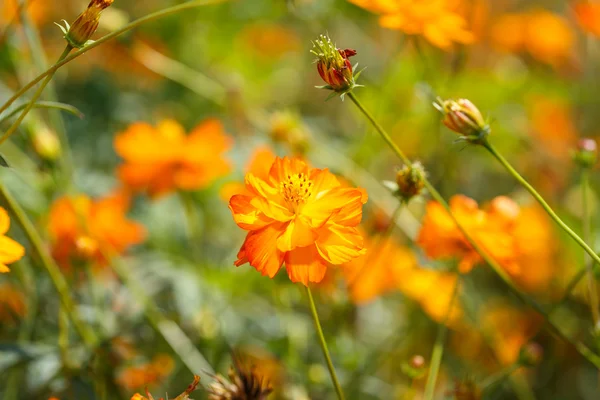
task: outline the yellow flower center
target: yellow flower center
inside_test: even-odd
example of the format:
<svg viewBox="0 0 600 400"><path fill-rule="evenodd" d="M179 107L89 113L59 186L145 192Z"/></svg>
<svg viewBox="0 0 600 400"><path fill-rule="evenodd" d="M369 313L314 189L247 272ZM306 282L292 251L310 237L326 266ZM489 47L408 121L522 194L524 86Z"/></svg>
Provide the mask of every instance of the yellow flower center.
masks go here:
<svg viewBox="0 0 600 400"><path fill-rule="evenodd" d="M308 176L303 173L298 173L300 174L288 175L286 180L280 183L280 192L286 201L293 205L297 205L301 203L305 203L312 194L313 182L308 179Z"/></svg>

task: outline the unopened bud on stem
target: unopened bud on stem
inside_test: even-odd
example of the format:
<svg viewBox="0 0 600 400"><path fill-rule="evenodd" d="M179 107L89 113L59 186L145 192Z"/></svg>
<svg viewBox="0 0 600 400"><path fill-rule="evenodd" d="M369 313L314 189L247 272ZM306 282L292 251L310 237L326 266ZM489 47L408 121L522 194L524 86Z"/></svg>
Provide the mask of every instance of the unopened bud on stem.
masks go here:
<svg viewBox="0 0 600 400"><path fill-rule="evenodd" d="M490 126L484 118L478 108L470 101L466 99L452 100L445 100L439 99L434 105L444 116L443 123L451 130L461 135L462 139L475 144L482 144L486 137L490 132Z"/></svg>
<svg viewBox="0 0 600 400"><path fill-rule="evenodd" d="M72 47L79 48L84 47L96 30L98 26L101 12L112 4L114 0L91 0L86 10L81 14L79 16L71 26L65 21L65 26L58 25L65 35L65 38Z"/></svg>
<svg viewBox="0 0 600 400"><path fill-rule="evenodd" d="M595 140L590 138L583 138L579 140L576 151L574 153L573 157L576 163L583 168L590 168L594 166L597 161L597 157L598 153L597 144Z"/></svg>

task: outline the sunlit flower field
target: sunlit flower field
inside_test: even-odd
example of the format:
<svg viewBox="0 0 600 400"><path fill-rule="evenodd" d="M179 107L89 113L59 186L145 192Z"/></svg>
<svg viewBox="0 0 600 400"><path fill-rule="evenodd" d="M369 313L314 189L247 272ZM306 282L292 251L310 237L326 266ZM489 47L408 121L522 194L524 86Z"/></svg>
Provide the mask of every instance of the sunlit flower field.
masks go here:
<svg viewBox="0 0 600 400"><path fill-rule="evenodd" d="M0 400L376 400L594 400L600 398L600 262L597 143L600 138L600 0L144 0L0 0Z"/></svg>

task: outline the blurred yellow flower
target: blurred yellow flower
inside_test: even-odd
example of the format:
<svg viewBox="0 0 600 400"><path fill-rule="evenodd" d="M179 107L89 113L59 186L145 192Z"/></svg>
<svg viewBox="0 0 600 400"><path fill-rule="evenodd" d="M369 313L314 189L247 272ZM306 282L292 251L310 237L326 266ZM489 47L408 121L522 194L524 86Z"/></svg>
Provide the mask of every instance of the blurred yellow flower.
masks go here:
<svg viewBox="0 0 600 400"><path fill-rule="evenodd" d="M588 1L581 1L574 5L574 9L577 21L581 28L586 32L595 36L600 37L600 2Z"/></svg>
<svg viewBox="0 0 600 400"><path fill-rule="evenodd" d="M562 16L546 11L534 11L522 14L507 14L498 18L491 28L490 38L494 46L500 50L515 53L527 52L538 61L557 67L565 64L570 60L575 42L575 35L568 23Z"/></svg>
<svg viewBox="0 0 600 400"><path fill-rule="evenodd" d="M302 282L305 286L310 282L320 282L324 278L328 264L338 265L346 263L366 252L363 246L363 239L357 229L362 217L362 206L367 200L366 192L362 189L344 187L329 170L312 168L299 158L276 158L270 170L267 180L263 180L251 173L246 174L246 186L251 195L235 194L230 200L229 207L238 226L249 232L238 254L236 266L248 263L264 275L274 278L284 262L290 279L294 282Z"/></svg>
<svg viewBox="0 0 600 400"><path fill-rule="evenodd" d="M198 190L206 187L216 179L228 173L230 169L229 163L223 158L223 153L231 147L232 141L224 132L222 124L218 120L210 119L200 124L187 136L182 126L174 120L166 120L159 123L156 128L146 123L135 123L115 138L114 145L116 152L126 161L118 169L119 178L132 190L145 192L150 196L155 198L177 190Z"/></svg>
<svg viewBox="0 0 600 400"><path fill-rule="evenodd" d="M439 48L450 51L454 43L468 44L474 42L474 35L466 27L467 23L463 16L458 12L460 2L452 0L423 0L419 1L409 0L348 0L361 7L381 15L380 20L380 25L391 29L400 30L409 35L420 35Z"/></svg>
<svg viewBox="0 0 600 400"><path fill-rule="evenodd" d="M10 225L10 219L8 214L4 208L0 207L0 273L8 273L10 270L7 264L15 262L21 259L25 253L25 248L12 239L6 236L5 235L9 229Z"/></svg>
<svg viewBox="0 0 600 400"><path fill-rule="evenodd" d="M52 240L52 254L61 265L68 267L73 259L93 260L102 264L106 261L103 253L123 253L128 247L142 242L145 236L144 228L139 224L127 219L125 214L129 207L130 200L128 195L121 191L100 199L93 200L84 195L58 198L51 207L49 215L48 227Z"/></svg>

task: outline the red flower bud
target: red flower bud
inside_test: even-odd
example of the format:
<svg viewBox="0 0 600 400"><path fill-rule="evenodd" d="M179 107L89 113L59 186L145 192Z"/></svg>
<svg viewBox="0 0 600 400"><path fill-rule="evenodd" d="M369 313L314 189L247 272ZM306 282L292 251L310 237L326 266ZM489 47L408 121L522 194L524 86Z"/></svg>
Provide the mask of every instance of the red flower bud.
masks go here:
<svg viewBox="0 0 600 400"><path fill-rule="evenodd" d="M470 101L466 99L460 99L456 101L452 100L447 100L443 101L440 99L434 105L444 116L443 123L451 130L457 133L471 141L475 141L488 134L490 130L489 126L476 106Z"/></svg>
<svg viewBox="0 0 600 400"><path fill-rule="evenodd" d="M343 50L336 47L328 36L322 35L313 43L314 49L310 51L317 56L317 69L322 79L326 82L328 86L324 87L340 93L345 93L351 90L355 87L355 78L353 74L353 68L349 60L349 58L357 54L356 50L348 49Z"/></svg>

